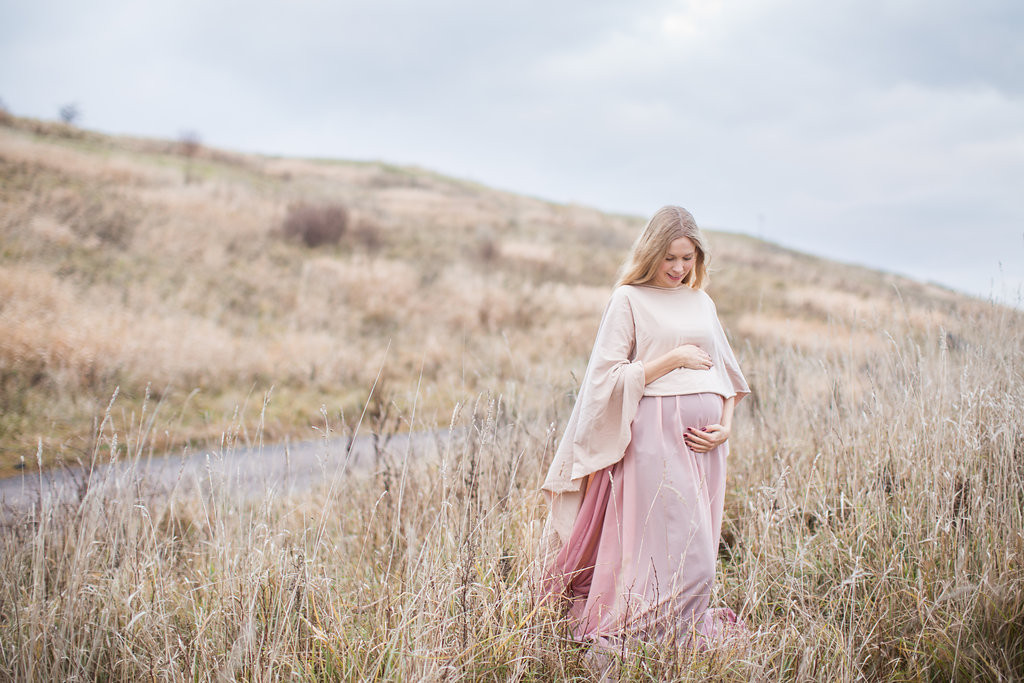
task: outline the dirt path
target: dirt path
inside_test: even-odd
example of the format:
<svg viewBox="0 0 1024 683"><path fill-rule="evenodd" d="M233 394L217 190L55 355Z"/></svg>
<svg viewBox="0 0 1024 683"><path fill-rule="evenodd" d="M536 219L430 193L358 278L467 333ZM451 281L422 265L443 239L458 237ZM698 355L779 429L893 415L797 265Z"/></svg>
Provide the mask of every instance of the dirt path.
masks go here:
<svg viewBox="0 0 1024 683"><path fill-rule="evenodd" d="M153 497L188 488L209 489L213 482L221 484L223 490L251 496L273 493L288 495L309 489L316 484L355 470L373 466L379 456L400 464L404 458L437 455L461 438L459 434L441 431L394 435L386 440L370 435L359 436L352 440L345 438L266 445L223 452L205 451L182 455L106 464L96 467L91 474L84 467L73 467L42 472L31 472L0 480L0 518L9 518L23 513L42 502L44 506L79 500L90 487L111 486L121 490L134 491L141 497Z"/></svg>

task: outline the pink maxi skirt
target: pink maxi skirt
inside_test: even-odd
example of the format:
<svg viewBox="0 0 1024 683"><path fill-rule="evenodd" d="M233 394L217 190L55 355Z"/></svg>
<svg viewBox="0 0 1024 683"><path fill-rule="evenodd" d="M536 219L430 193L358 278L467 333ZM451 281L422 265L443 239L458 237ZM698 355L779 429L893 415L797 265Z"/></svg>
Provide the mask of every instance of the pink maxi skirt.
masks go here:
<svg viewBox="0 0 1024 683"><path fill-rule="evenodd" d="M692 395L643 397L631 426L631 441L620 461L591 475L571 534L549 571L553 589L567 596L576 639L606 644L624 639L663 640L703 646L742 626L729 608L708 609L714 580L724 500L727 443L707 453L692 452L682 439L687 427L701 427L721 421L724 398L712 392Z"/></svg>

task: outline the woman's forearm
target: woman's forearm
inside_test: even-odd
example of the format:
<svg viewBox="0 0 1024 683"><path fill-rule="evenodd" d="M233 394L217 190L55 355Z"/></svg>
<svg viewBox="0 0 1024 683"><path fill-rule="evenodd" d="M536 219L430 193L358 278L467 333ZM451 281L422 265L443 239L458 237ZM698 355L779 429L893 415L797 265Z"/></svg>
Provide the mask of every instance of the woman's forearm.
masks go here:
<svg viewBox="0 0 1024 683"><path fill-rule="evenodd" d="M649 384L672 371L678 368L684 367L697 370L706 370L711 368L713 364L710 355L699 347L691 344L684 344L651 361L643 363L645 374L645 384Z"/></svg>
<svg viewBox="0 0 1024 683"><path fill-rule="evenodd" d="M650 383L660 378L679 367L678 353L674 350L651 361L646 361L643 363L645 378L645 385Z"/></svg>
<svg viewBox="0 0 1024 683"><path fill-rule="evenodd" d="M735 396L725 399L723 406L722 416L720 424L727 430L731 432L732 422L736 400Z"/></svg>

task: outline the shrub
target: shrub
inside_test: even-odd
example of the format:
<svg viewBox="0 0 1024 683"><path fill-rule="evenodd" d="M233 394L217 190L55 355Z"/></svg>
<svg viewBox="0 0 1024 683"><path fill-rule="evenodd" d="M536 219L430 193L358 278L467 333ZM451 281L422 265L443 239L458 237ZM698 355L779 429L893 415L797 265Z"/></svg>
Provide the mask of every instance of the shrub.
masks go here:
<svg viewBox="0 0 1024 683"><path fill-rule="evenodd" d="M180 132L178 142L179 153L183 156L190 158L195 157L201 149L201 138L198 131L187 129Z"/></svg>
<svg viewBox="0 0 1024 683"><path fill-rule="evenodd" d="M69 103L60 107L58 113L61 121L67 125L72 126L77 123L81 115L81 111L79 107L76 103Z"/></svg>
<svg viewBox="0 0 1024 683"><path fill-rule="evenodd" d="M196 179L193 172L193 162L201 150L201 139L197 131L191 130L184 130L179 134L178 145L179 153L186 159L185 164L185 183L189 184Z"/></svg>
<svg viewBox="0 0 1024 683"><path fill-rule="evenodd" d="M375 222L364 219L360 220L352 232L352 237L355 243L363 246L367 252L374 253L378 252L384 245L384 236L380 225Z"/></svg>
<svg viewBox="0 0 1024 683"><path fill-rule="evenodd" d="M338 244L348 228L348 211L340 204L313 205L300 202L289 207L282 228L285 236L292 239L299 238L310 248L328 244Z"/></svg>
<svg viewBox="0 0 1024 683"><path fill-rule="evenodd" d="M477 230L476 256L485 264L492 264L498 260L501 255L501 246L499 241L490 229L480 226Z"/></svg>

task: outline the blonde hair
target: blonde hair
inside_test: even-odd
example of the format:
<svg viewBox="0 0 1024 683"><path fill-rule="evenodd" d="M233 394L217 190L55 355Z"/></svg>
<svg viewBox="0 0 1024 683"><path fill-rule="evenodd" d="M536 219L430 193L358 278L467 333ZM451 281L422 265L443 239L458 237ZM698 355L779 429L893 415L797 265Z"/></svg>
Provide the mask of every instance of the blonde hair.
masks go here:
<svg viewBox="0 0 1024 683"><path fill-rule="evenodd" d="M695 246L695 264L681 283L695 289L704 289L709 282L708 269L709 254L706 244L693 216L685 208L669 205L658 210L647 224L632 246L629 256L621 268L617 286L632 284L646 284L656 276L658 267L667 253L672 242L681 237L689 238Z"/></svg>

